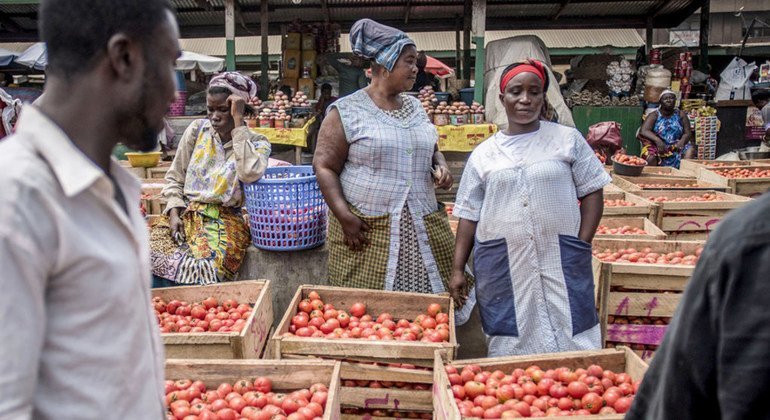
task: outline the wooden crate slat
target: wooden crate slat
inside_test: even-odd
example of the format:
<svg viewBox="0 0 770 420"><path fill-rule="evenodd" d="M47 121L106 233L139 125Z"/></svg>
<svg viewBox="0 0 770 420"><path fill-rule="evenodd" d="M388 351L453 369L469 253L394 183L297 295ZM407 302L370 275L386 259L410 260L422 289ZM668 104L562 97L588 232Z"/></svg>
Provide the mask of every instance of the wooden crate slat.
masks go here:
<svg viewBox="0 0 770 420"><path fill-rule="evenodd" d="M372 409L432 411L433 407L432 394L431 390L413 390L357 387L346 387L342 386L340 394L340 403L344 406L352 406L367 409Z"/></svg>
<svg viewBox="0 0 770 420"><path fill-rule="evenodd" d="M637 344L652 345L659 345L662 341L668 325L649 325L645 324L641 325L627 324L609 324L607 330L607 341Z"/></svg>
<svg viewBox="0 0 770 420"><path fill-rule="evenodd" d="M680 301L682 296L680 293L651 293L629 292L617 292L611 291L609 298L609 314L614 315L648 317L671 317Z"/></svg>
<svg viewBox="0 0 770 420"><path fill-rule="evenodd" d="M613 175L613 182L621 188L629 192L666 190L691 190L695 191L702 190L715 190L724 191L728 189L728 186L705 181L700 179L683 179L659 177L632 177ZM657 187L651 188L641 187L639 184L657 184L668 185L664 188Z"/></svg>

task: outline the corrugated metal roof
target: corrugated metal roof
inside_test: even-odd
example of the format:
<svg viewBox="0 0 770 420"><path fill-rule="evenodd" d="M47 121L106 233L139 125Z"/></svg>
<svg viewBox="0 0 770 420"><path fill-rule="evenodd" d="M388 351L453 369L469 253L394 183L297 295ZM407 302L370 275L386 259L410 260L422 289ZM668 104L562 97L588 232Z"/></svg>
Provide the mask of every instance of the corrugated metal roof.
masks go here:
<svg viewBox="0 0 770 420"><path fill-rule="evenodd" d="M577 1L487 0L487 29L574 28L644 27L646 15L655 14L655 27L673 27L681 22L705 0L583 0ZM330 20L341 24L346 31L355 20L367 17L411 31L452 30L457 26L456 18L464 15L464 0L326 0ZM200 0L171 0L177 10L181 31L186 37L219 35L221 26L224 33L224 0L204 0L210 6L202 7ZM301 0L301 4L295 4L293 0L269 0L271 33L277 34L281 27L298 19L308 22L324 21L320 0ZM21 31L11 25L0 25L0 39L13 40L32 40L37 37L35 17L38 9L38 4L12 4L2 3L0 7L0 13L20 27ZM260 20L259 12L261 0L237 0L240 7L236 30L240 36L258 31Z"/></svg>

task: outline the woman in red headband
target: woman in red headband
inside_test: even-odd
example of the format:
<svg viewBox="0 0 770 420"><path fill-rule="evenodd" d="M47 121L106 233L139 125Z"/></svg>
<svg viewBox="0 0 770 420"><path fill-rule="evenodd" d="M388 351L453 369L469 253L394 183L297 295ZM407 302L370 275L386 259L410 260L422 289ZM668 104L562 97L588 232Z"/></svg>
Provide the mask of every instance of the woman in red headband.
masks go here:
<svg viewBox="0 0 770 420"><path fill-rule="evenodd" d="M601 348L600 333L594 298L591 243L603 210L602 188L612 180L577 129L541 120L541 114L549 85L548 72L541 62L530 60L507 67L500 78L500 98L508 117L508 126L478 146L471 155L465 167L453 212L460 220L457 235L450 290L458 304L478 302L484 331L488 335L489 356L542 353ZM468 297L463 271L472 249L474 253L475 288Z"/></svg>

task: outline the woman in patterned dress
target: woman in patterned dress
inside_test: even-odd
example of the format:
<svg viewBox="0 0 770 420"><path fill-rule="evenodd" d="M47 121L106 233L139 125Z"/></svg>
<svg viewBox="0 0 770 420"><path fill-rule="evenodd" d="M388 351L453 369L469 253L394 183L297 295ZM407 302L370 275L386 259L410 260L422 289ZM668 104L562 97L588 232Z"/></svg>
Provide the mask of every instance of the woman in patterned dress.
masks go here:
<svg viewBox="0 0 770 420"><path fill-rule="evenodd" d="M541 62L531 61L510 65L503 73L500 83L500 97L508 117L508 128L493 135L473 151L465 167L453 212L459 219L450 293L459 305L478 302L483 328L488 337L489 356L499 356L595 349L601 348L600 330L595 306L591 243L603 211L603 188L611 179L581 134L575 129L539 119L549 79ZM466 301L464 269L472 250L474 254L475 293Z"/></svg>
<svg viewBox="0 0 770 420"><path fill-rule="evenodd" d="M329 248L329 272L331 284L338 286L431 293L446 292L450 272L453 238L443 204L437 203L434 184L445 189L450 188L453 181L443 156L437 149L438 134L418 100L402 93L412 88L417 72L417 52L414 42L402 32L364 18L353 25L350 35L354 53L372 61L372 83L367 87L340 99L331 105L320 129L317 147L313 163L321 190L331 210L328 244Z"/></svg>
<svg viewBox="0 0 770 420"><path fill-rule="evenodd" d="M639 139L643 145L641 157L647 160L649 165L656 166L671 166L679 169L681 159L695 159L696 151L693 142L693 136L689 119L686 113L676 109L676 97L673 91L666 90L661 93L659 101L659 108L647 116L639 132Z"/></svg>
<svg viewBox="0 0 770 420"><path fill-rule="evenodd" d="M235 279L250 242L249 226L242 215L241 208L244 200L240 182L251 183L261 178L267 166L271 149L266 137L248 130L243 116L251 110L247 103L258 92L252 79L233 72L216 75L211 81L207 91L208 118L194 121L184 133L171 166L166 176L167 185L161 195L169 201L163 215L151 229L151 255L155 288L181 284L208 284Z"/></svg>

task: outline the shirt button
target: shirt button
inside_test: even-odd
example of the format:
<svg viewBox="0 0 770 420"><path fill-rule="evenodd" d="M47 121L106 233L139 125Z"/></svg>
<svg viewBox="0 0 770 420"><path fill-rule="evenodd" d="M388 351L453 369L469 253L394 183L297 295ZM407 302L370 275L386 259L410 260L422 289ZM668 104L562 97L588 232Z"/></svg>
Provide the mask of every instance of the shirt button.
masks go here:
<svg viewBox="0 0 770 420"><path fill-rule="evenodd" d="M406 154L411 155L413 151L413 149L412 148L408 148L407 150L406 148Z"/></svg>
<svg viewBox="0 0 770 420"><path fill-rule="evenodd" d="M528 202L524 201L526 202L523 202L523 207L527 207L528 206Z"/></svg>

